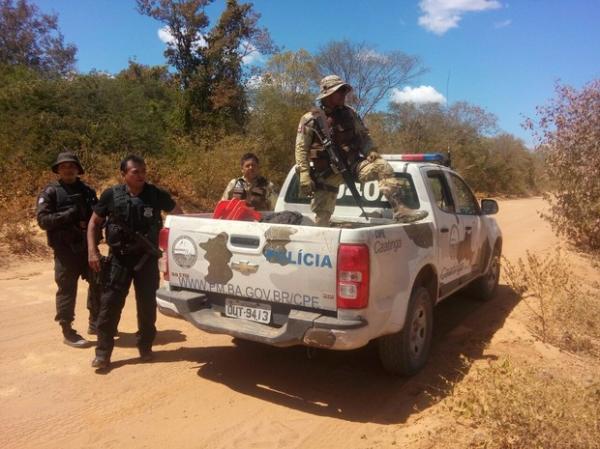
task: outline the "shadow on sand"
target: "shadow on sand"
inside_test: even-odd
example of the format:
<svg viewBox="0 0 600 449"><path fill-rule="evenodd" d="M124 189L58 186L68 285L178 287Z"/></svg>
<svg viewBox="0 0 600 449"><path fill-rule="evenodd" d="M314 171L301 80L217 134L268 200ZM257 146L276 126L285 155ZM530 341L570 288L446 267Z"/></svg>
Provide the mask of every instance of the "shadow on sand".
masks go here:
<svg viewBox="0 0 600 449"><path fill-rule="evenodd" d="M308 413L359 422L369 422L385 424L405 422L412 412L430 407L436 401L424 391L437 393L443 389L445 378L458 382L464 375L462 355L472 359L483 359L485 347L518 302L518 296L506 285L500 285L495 298L487 303L478 302L462 292L450 297L437 306L434 313L435 330L429 361L422 371L410 378L401 378L384 373L379 360L375 343L354 351L313 351L310 355L305 347L276 348L256 343L242 341L233 346L194 348L182 347L176 350L156 350L154 363L189 361L199 363L198 376L224 385L243 394ZM112 368L127 364L140 363L139 358L116 362Z"/></svg>
<svg viewBox="0 0 600 449"><path fill-rule="evenodd" d="M167 329L165 330L157 330L156 337L153 345L156 346L164 345L177 342L182 342L186 341L186 336L179 330ZM115 340L115 347L120 347L127 348L136 347L136 333L134 332L129 333L123 332L119 332Z"/></svg>

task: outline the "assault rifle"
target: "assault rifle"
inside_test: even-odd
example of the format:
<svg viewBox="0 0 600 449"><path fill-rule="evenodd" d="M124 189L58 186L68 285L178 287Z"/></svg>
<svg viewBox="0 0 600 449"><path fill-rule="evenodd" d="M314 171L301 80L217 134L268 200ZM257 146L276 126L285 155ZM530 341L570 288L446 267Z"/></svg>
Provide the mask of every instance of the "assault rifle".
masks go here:
<svg viewBox="0 0 600 449"><path fill-rule="evenodd" d="M320 140L323 146L323 148L327 153L329 159L329 163L332 171L341 175L355 202L362 212L361 216L369 219L362 202L362 198L356 187L354 177L346 160L342 155L343 150L334 142L328 137L324 136L320 129L319 123L315 123L318 126L310 128Z"/></svg>
<svg viewBox="0 0 600 449"><path fill-rule="evenodd" d="M134 271L139 271L150 257L160 258L162 255L162 251L156 246L144 235L138 231L133 230L121 219L113 215L112 220L121 230L123 238L131 247L123 253L132 253L132 248L135 250L141 250L143 254L140 260L134 267ZM122 240L118 245L123 246ZM111 246L118 246L114 244Z"/></svg>

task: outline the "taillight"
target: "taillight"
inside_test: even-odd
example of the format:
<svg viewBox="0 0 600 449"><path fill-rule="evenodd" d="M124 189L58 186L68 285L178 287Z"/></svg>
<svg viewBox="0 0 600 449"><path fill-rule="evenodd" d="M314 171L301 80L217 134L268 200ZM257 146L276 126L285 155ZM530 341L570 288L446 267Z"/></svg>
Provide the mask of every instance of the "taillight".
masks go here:
<svg viewBox="0 0 600 449"><path fill-rule="evenodd" d="M336 300L338 308L347 309L355 309L364 308L368 306L370 265L369 260L369 250L366 245L352 244L341 244L338 251L337 268L337 293Z"/></svg>
<svg viewBox="0 0 600 449"><path fill-rule="evenodd" d="M163 274L163 278L165 281L169 281L168 258L168 254L169 228L164 227L160 230L159 235L159 239L158 244L163 253L159 261L159 269Z"/></svg>

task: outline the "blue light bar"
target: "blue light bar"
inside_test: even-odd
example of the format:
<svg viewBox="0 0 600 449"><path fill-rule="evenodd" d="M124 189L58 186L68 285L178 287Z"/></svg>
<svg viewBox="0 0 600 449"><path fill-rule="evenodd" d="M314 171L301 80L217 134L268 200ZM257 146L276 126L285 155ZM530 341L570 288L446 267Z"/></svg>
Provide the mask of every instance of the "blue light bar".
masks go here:
<svg viewBox="0 0 600 449"><path fill-rule="evenodd" d="M415 153L411 154L406 154L392 155L389 159L395 161L416 162L426 162L435 163L443 165L449 165L449 160L448 156L442 153Z"/></svg>

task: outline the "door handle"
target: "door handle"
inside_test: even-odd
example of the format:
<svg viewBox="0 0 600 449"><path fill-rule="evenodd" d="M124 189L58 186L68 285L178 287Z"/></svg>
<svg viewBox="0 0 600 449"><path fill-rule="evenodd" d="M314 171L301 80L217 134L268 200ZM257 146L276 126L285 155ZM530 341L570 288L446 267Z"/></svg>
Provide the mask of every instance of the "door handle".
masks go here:
<svg viewBox="0 0 600 449"><path fill-rule="evenodd" d="M232 235L230 238L230 245L243 248L258 248L260 243L260 239L258 237L250 236Z"/></svg>
<svg viewBox="0 0 600 449"><path fill-rule="evenodd" d="M444 227L440 229L440 232L443 233L448 233L449 231L449 229L445 227Z"/></svg>

